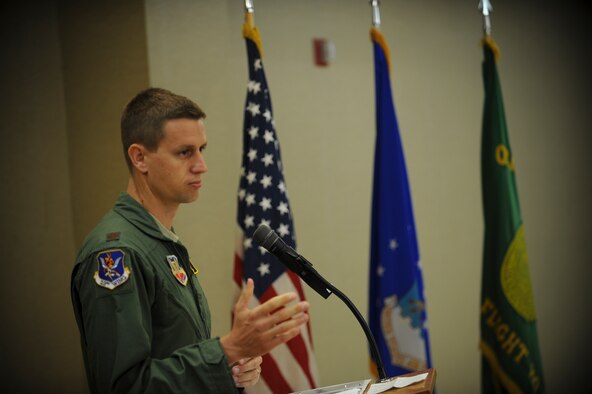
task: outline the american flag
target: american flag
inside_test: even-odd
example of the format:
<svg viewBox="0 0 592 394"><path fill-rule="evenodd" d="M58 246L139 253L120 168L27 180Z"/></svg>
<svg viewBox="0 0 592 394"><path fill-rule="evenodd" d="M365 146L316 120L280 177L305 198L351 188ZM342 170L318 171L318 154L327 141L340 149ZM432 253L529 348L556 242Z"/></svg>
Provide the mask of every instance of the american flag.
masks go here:
<svg viewBox="0 0 592 394"><path fill-rule="evenodd" d="M279 143L274 125L270 96L261 58L257 28L245 25L244 32L248 56L249 78L244 116L243 141L243 152L238 197L238 211L237 215L238 233L235 249L234 281L240 289L249 277L256 283L251 308L279 294L290 291L296 292L301 300L305 299L301 281L297 275L287 269L273 256L255 244L251 235L260 224L265 224L277 232L280 237L289 245L296 249L294 227L283 174ZM314 356L310 324L302 327L300 335L263 356L261 379L259 383L246 391L250 393L287 393L315 388L318 381L316 361Z"/></svg>

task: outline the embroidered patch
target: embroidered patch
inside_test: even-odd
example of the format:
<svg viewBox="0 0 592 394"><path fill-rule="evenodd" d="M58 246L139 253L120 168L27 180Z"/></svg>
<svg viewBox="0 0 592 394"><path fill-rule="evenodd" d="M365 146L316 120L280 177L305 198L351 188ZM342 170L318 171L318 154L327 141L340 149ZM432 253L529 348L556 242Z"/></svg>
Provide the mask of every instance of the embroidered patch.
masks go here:
<svg viewBox="0 0 592 394"><path fill-rule="evenodd" d="M179 264L177 257L174 255L170 255L166 257L166 258L169 265L173 274L178 281L184 286L188 285L187 284L188 279L187 275L185 271Z"/></svg>
<svg viewBox="0 0 592 394"><path fill-rule="evenodd" d="M129 278L131 273L129 269L124 266L125 253L119 249L114 249L101 252L97 256L98 270L94 275L95 282L100 286L107 288L111 290L126 282Z"/></svg>

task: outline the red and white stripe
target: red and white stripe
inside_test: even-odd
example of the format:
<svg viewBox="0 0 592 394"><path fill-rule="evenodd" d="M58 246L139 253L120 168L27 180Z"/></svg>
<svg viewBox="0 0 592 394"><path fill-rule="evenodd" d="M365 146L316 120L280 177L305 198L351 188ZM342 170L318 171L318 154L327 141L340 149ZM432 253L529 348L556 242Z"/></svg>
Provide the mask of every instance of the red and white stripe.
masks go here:
<svg viewBox="0 0 592 394"><path fill-rule="evenodd" d="M246 392L250 394L261 393L285 394L310 389L317 387L319 381L316 360L314 353L310 324L310 322L301 327L301 333L290 341L275 348L269 353L263 356L261 379L255 386L247 388ZM286 271L264 292L260 298L252 297L250 307L253 308L281 293L294 292L298 294L298 299L294 302L299 302L305 298L301 280L297 275L290 271ZM237 295L243 285L242 275L243 259L243 246L244 236L240 227L237 233L235 249L234 281L237 287Z"/></svg>

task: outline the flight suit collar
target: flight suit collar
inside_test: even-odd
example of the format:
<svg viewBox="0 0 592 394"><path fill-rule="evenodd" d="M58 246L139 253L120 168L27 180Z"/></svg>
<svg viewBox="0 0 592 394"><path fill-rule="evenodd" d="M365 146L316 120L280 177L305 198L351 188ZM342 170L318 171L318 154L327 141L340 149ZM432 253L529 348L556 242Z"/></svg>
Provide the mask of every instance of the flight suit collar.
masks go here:
<svg viewBox="0 0 592 394"><path fill-rule="evenodd" d="M171 239L163 233L154 218L144 207L144 206L132 197L126 192L119 193L119 195L113 209L124 218L143 232L152 237L166 241L171 241Z"/></svg>

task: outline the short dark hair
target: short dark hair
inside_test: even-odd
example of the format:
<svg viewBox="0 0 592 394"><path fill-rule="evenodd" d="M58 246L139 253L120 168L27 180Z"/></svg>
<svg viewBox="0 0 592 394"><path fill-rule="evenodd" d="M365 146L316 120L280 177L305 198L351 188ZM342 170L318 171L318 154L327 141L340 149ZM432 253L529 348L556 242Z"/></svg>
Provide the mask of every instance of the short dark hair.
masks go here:
<svg viewBox="0 0 592 394"><path fill-rule="evenodd" d="M140 92L126 105L121 118L121 137L125 159L130 172L132 168L131 160L128 155L128 149L132 144L137 143L144 145L147 149L153 151L157 149L159 143L164 136L164 125L166 121L173 119L193 119L197 120L205 118L205 114L198 105L186 97L175 94L165 89L159 88L150 88Z"/></svg>

